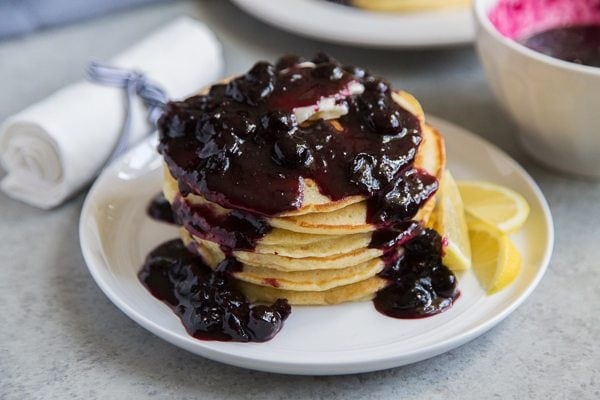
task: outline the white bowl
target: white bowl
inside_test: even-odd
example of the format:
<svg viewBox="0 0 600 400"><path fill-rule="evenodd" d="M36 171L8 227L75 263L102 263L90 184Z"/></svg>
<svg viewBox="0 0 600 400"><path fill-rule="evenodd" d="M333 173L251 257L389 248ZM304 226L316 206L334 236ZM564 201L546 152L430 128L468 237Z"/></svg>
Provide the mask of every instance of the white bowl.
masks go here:
<svg viewBox="0 0 600 400"><path fill-rule="evenodd" d="M501 104L519 125L518 136L524 147L533 158L550 167L582 176L600 178L600 68L575 64L550 57L529 49L515 41L502 35L490 21L488 13L500 0L475 0L474 5L476 25L476 44L479 55L493 92Z"/></svg>

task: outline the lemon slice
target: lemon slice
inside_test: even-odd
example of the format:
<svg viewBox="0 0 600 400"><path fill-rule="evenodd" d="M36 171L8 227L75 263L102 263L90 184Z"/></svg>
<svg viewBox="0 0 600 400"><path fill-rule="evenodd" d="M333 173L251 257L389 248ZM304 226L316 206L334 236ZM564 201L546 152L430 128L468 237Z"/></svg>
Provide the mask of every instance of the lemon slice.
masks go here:
<svg viewBox="0 0 600 400"><path fill-rule="evenodd" d="M513 233L522 227L528 217L530 209L526 200L519 194L512 190L502 186L486 182L470 181L460 181L458 185L464 206L465 212L496 227L503 232L508 233Z"/></svg>
<svg viewBox="0 0 600 400"><path fill-rule="evenodd" d="M432 227L442 235L447 240L447 245L444 249L443 263L453 271L459 271L471 268L471 250L467 225L460 193L456 184L452 176L449 171L445 171L442 178L436 199L436 206L433 213L430 227Z"/></svg>
<svg viewBox="0 0 600 400"><path fill-rule="evenodd" d="M506 234L487 223L469 215L467 218L471 245L473 269L480 283L486 290L488 294L493 294L503 289L515 280L520 270L522 262L519 252Z"/></svg>

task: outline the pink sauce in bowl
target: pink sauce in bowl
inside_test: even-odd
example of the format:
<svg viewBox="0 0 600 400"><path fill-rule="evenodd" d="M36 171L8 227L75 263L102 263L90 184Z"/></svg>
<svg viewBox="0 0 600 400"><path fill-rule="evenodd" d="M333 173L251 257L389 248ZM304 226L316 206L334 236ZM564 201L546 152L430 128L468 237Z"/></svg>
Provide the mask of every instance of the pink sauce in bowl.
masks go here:
<svg viewBox="0 0 600 400"><path fill-rule="evenodd" d="M489 14L490 21L503 36L516 41L534 50L552 57L566 61L600 68L600 0L500 0L492 9Z"/></svg>

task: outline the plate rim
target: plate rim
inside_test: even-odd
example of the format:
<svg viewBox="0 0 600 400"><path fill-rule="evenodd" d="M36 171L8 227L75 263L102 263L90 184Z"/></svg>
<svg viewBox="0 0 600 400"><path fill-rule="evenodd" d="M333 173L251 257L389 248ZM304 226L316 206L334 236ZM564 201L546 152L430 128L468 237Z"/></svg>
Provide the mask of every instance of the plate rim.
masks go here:
<svg viewBox="0 0 600 400"><path fill-rule="evenodd" d="M543 222L547 225L545 247L541 262L536 274L526 288L503 309L491 318L479 323L465 331L435 343L409 351L375 359L363 359L352 362L335 360L312 362L277 360L279 361L266 360L247 355L236 354L211 347L209 342L204 342L191 337L183 338L178 334L147 318L122 299L102 276L91 246L93 242L86 227L87 219L92 215L90 211L97 191L112 169L117 168L121 161L140 146L145 145L148 139L143 142L112 162L95 181L85 198L79 220L79 236L80 246L87 268L96 283L113 304L130 318L150 332L174 345L206 358L240 367L269 372L303 375L335 375L375 371L413 363L435 356L460 346L483 334L501 322L525 301L537 287L548 267L554 247L554 225L552 215L546 199L538 185L521 165L500 148L463 127L439 118L427 115L428 122L442 130L444 126L453 130L456 135L465 137L476 142L478 146L486 147L499 154L525 181L534 194L542 212ZM260 345L262 344L243 344L245 346Z"/></svg>
<svg viewBox="0 0 600 400"><path fill-rule="evenodd" d="M465 6L463 10L452 10L448 12L464 12L470 19L470 25L459 35L440 35L435 39L424 36L417 40L404 40L400 38L381 40L366 34L351 37L339 31L334 33L323 28L307 29L307 25L295 18L277 17L282 14L273 12L281 5L277 2L267 2L272 11L260 4L265 0L230 0L241 10L265 23L288 32L318 40L353 46L366 46L371 48L388 49L430 49L465 46L473 43L475 39L475 24L473 18L472 6ZM397 14L372 12L348 7L344 11L339 4L329 4L322 0L292 0L297 2L303 1L315 10L329 12L340 11L358 21L362 20L365 22L371 18L373 23L379 20L387 20L394 21L400 24L410 18L424 18L424 21L445 11L417 11L410 13L401 13ZM285 5L289 7L289 3Z"/></svg>

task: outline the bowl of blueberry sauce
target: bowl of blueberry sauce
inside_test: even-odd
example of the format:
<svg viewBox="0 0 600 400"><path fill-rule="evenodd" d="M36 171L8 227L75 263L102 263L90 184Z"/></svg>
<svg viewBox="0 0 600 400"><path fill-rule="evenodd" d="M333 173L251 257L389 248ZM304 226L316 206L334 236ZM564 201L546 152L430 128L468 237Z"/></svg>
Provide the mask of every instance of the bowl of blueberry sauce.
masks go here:
<svg viewBox="0 0 600 400"><path fill-rule="evenodd" d="M518 125L517 136L526 151L536 160L549 167L572 174L596 179L600 178L600 0L475 0L474 7L477 29L476 43L480 59L492 90L501 105Z"/></svg>

